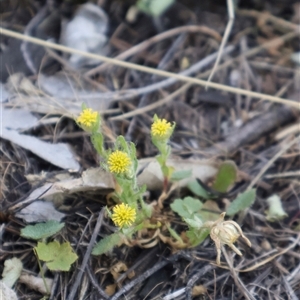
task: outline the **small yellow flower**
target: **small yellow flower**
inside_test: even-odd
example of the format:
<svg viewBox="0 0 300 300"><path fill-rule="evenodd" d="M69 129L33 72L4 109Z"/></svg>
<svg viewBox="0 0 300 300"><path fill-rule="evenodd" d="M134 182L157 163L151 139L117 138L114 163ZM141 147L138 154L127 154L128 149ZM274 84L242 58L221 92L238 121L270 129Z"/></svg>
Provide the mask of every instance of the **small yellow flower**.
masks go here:
<svg viewBox="0 0 300 300"><path fill-rule="evenodd" d="M126 172L131 164L131 161L127 153L124 152L119 150L116 150L109 155L108 160L109 169L112 173L121 174Z"/></svg>
<svg viewBox="0 0 300 300"><path fill-rule="evenodd" d="M96 122L97 121L98 113L99 112L94 111L90 108L85 108L81 113L77 119L77 123L82 126L84 126L88 128L92 127Z"/></svg>
<svg viewBox="0 0 300 300"><path fill-rule="evenodd" d="M125 226L130 226L135 221L136 217L136 211L133 207L132 209L128 204L121 203L123 204L117 205L113 208L113 210L112 219L116 226L120 227L121 228Z"/></svg>
<svg viewBox="0 0 300 300"><path fill-rule="evenodd" d="M151 132L152 136L157 137L164 137L170 133L171 125L167 120L163 119L158 119L154 121L151 127Z"/></svg>

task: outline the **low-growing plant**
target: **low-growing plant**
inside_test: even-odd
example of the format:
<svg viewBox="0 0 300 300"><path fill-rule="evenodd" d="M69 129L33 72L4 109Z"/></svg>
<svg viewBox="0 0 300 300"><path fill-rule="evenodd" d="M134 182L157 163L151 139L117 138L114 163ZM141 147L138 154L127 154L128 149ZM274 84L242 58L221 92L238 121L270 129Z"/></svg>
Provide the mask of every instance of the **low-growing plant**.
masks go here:
<svg viewBox="0 0 300 300"><path fill-rule="evenodd" d="M140 187L137 183L137 173L138 163L135 145L131 142L127 142L123 136L118 136L112 149L106 149L101 127L101 118L98 113L83 105L81 114L76 119L77 124L84 130L90 134L91 141L101 158L101 166L113 175L117 186L111 197L117 203L112 209L106 208L107 214L118 228L116 232L101 239L94 248L92 254L99 255L108 252L115 246L124 243L128 245L141 245L138 240L138 232L156 228L156 236L164 242L169 243L173 248L178 249L197 246L209 235L215 243L217 250L217 263L220 264L221 247L226 244L230 247L240 256L241 252L232 244L241 236L251 247L250 241L244 235L240 227L235 221L224 221L225 213L210 213L204 207L216 196L224 195L237 179L237 167L232 161L225 161L220 167L211 188L205 188L203 182L191 181L188 186L195 194L202 198L201 200L190 197L174 200L170 206L172 210L180 216L189 229L183 234L179 234L171 227L169 219L161 214L163 207L162 202L158 201L158 205L150 205L145 202L143 196L147 189L145 185ZM171 153L169 142L175 128L175 123L171 123L154 115L153 122L151 126L151 138L152 142L159 152L156 158L160 166L163 177L163 187L162 194L166 197L170 183L192 175L189 170L174 172L174 168L168 165L168 159ZM240 195L227 209L227 214L231 216L249 207L255 201L255 190L250 190Z"/></svg>

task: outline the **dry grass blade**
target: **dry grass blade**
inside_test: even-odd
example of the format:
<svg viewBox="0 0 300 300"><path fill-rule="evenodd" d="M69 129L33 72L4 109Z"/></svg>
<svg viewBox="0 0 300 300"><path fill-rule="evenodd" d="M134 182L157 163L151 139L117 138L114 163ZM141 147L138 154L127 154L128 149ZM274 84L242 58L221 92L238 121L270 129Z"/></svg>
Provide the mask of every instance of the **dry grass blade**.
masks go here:
<svg viewBox="0 0 300 300"><path fill-rule="evenodd" d="M153 74L160 76L179 79L178 80L192 83L224 91L230 92L255 98L262 99L291 106L300 109L300 105L294 101L256 92L249 91L242 89L216 83L208 82L203 80L182 75L139 65L132 63L121 61L115 59L78 50L67 47L50 42L42 40L37 38L26 36L22 34L9 30L0 27L0 34L23 40L43 46L47 47L68 53L77 54L102 61L108 62L119 66Z"/></svg>
<svg viewBox="0 0 300 300"><path fill-rule="evenodd" d="M189 26L184 26L177 28L172 29L161 33L147 40L142 42L139 44L134 46L115 57L115 59L124 60L133 55L139 52L143 51L153 44L179 34L181 33L188 32L196 33L199 32L209 35L213 37L217 40L221 40L221 36L215 31L205 26L187 25ZM110 65L107 62L97 67L86 72L86 76L92 76L104 70Z"/></svg>

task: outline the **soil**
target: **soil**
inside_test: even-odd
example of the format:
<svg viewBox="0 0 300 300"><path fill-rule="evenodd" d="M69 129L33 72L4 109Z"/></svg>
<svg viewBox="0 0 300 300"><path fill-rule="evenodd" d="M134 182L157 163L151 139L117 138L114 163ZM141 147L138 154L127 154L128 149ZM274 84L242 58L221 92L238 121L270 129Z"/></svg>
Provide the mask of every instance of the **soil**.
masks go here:
<svg viewBox="0 0 300 300"><path fill-rule="evenodd" d="M97 242L115 231L113 224L107 217L100 218L105 206L111 204L108 191L98 190L65 195L60 203L55 203L56 209L66 214L63 220L65 227L54 239L60 242L69 241L79 258L69 272L54 272L44 269L45 277L53 279L49 300L96 299L282 299L300 299L300 206L299 117L300 83L299 64L290 57L300 51L299 35L300 10L299 2L291 0L237 1L234 23L226 46L233 46L232 50L223 56L211 81L229 86L262 93L262 98L257 98L179 81L162 87L154 84L166 79L160 76L117 66L103 65L100 69L94 64L75 69L69 65L68 56L52 49L52 54L43 47L1 35L1 59L0 79L13 97L1 104L2 108L21 107L31 111L39 119L57 118L24 132L50 143L68 143L80 165L80 171L70 174L79 179L84 170L99 166L100 160L87 134L81 130L71 116L79 112L83 100L79 96L66 103L60 95L62 89L54 96L55 104L48 101L39 83L40 75L51 76L62 75L74 84L73 91L79 94L82 87L98 96L91 105L105 104L103 115L105 143L109 148L119 134L136 144L138 159L157 156L157 151L151 142L150 127L154 113L176 124L176 129L170 141L173 156L184 160L205 159L218 162L226 160L233 160L239 169L239 178L227 195L222 195L215 200L220 211L224 211L229 203L252 185L256 188L256 200L249 209L233 216L253 245L250 249L241 238L235 243L244 256L237 256L227 245L221 257L221 267L216 264L216 248L210 237L197 247L179 250L158 240L150 248L133 245L122 245L103 255L97 256L90 255L85 259L93 234ZM148 47L138 49L123 60L133 63L175 73L179 73L217 52L228 21L226 1L177 1L158 18L140 12L133 20L128 20L127 12L136 2L132 0L92 1L107 13L109 24L106 34L108 39L104 54L109 57L114 57L149 39ZM6 139L1 139L1 195L0 235L1 239L0 272L2 273L5 260L15 257L21 259L25 273L38 276L41 272L33 249L37 242L20 236L20 231L28 224L15 215L21 208L16 209L31 192L49 182L55 182L58 174L69 173ZM27 35L58 42L64 22L68 22L85 1L49 0L1 1L1 26ZM170 205L176 198L195 195L186 189L178 189L169 193L162 212L177 232L185 231L186 227L179 216L170 211ZM287 217L273 222L267 221L268 197L277 194ZM19 299L41 299L44 295L17 280L14 287ZM10 81L18 72L38 89L34 93L21 87L21 79L12 89ZM216 59L188 75L207 80ZM299 107L264 100L263 93L297 102ZM161 190L147 192L147 203L155 203L161 195ZM172 29L182 30L157 42L150 39ZM27 175L37 175L36 180L29 180ZM170 100L159 103L169 95ZM156 108L148 109L151 104L156 104ZM95 232L96 225L102 228Z"/></svg>

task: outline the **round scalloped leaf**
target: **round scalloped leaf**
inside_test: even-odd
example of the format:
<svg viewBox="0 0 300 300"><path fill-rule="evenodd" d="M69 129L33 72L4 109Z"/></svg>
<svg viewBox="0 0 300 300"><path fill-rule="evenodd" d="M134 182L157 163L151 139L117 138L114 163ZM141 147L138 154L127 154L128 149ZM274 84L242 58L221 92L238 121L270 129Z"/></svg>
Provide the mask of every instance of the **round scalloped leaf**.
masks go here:
<svg viewBox="0 0 300 300"><path fill-rule="evenodd" d="M54 271L69 271L72 263L74 263L79 257L74 253L72 248L69 242L66 242L61 244L56 241L47 244L39 242L37 247L34 248L37 254L39 259L46 262L48 269Z"/></svg>
<svg viewBox="0 0 300 300"><path fill-rule="evenodd" d="M201 201L192 197L186 197L182 200L183 199L177 199L170 205L172 210L177 213L183 218L189 218L193 219L193 215L201 209L202 205L203 205Z"/></svg>
<svg viewBox="0 0 300 300"><path fill-rule="evenodd" d="M44 223L40 223L33 225L29 225L22 229L21 232L21 236L27 238L38 240L45 238L47 238L55 234L61 230L64 227L65 223L61 223L57 221L52 220Z"/></svg>

